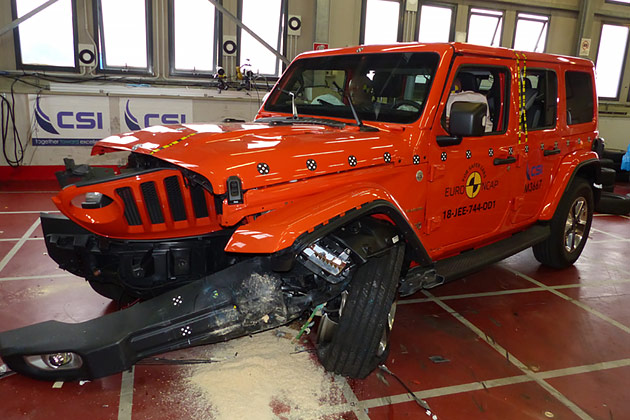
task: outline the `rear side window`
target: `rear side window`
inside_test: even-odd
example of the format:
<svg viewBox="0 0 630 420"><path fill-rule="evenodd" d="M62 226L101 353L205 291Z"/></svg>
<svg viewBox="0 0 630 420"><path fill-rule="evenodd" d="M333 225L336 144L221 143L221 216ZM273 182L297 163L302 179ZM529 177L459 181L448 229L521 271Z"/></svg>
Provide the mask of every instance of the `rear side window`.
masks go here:
<svg viewBox="0 0 630 420"><path fill-rule="evenodd" d="M567 118L568 125L572 125L589 122L593 120L594 109L593 92L593 85L590 73L573 71L567 71L565 74L566 98Z"/></svg>
<svg viewBox="0 0 630 420"><path fill-rule="evenodd" d="M556 123L557 103L557 77L555 72L549 70L539 69L527 69L527 72L524 83L525 106L528 129L533 130L555 127Z"/></svg>

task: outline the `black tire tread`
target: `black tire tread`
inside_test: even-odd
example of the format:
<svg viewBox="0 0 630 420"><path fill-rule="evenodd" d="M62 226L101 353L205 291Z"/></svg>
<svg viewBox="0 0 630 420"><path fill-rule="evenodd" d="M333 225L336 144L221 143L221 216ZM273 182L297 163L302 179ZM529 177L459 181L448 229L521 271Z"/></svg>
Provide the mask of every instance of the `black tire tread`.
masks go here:
<svg viewBox="0 0 630 420"><path fill-rule="evenodd" d="M612 214L617 215L623 215L630 214L630 197L609 192L602 192L600 199L596 207L596 211L600 213Z"/></svg>
<svg viewBox="0 0 630 420"><path fill-rule="evenodd" d="M593 192L587 180L578 177L573 181L572 185L567 188L561 200L551 221L551 234L546 240L532 247L536 259L541 263L550 267L560 269L571 266L577 259L581 253L587 240L590 229L594 204ZM578 249L572 254L567 254L564 249L563 241L564 235L564 226L569 209L575 199L580 194L584 194L587 201L588 211L590 215L583 240Z"/></svg>
<svg viewBox="0 0 630 420"><path fill-rule="evenodd" d="M387 322L387 317L395 296L404 255L404 246L398 245L380 256L372 258L357 270L349 288L349 294L335 335L329 343L321 344L318 353L321 361L326 370L342 375L357 378L364 378L380 363L386 358L387 352L379 357L375 354Z"/></svg>

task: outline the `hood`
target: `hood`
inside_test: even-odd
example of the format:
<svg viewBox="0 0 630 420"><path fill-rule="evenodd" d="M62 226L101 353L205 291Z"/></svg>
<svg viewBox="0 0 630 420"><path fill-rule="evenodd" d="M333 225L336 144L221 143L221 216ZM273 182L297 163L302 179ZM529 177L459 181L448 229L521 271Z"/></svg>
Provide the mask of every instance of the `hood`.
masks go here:
<svg viewBox="0 0 630 420"><path fill-rule="evenodd" d="M377 165L392 164L400 159L401 149L410 144L402 139L409 136L402 128L384 129L377 131L361 131L358 127L349 125L342 128L313 124L271 125L263 123L224 123L220 124L190 124L149 127L143 130L108 137L96 143L91 154L126 150L149 155L188 169L204 176L211 182L216 193L224 194L227 177L238 176L245 190L314 176Z"/></svg>

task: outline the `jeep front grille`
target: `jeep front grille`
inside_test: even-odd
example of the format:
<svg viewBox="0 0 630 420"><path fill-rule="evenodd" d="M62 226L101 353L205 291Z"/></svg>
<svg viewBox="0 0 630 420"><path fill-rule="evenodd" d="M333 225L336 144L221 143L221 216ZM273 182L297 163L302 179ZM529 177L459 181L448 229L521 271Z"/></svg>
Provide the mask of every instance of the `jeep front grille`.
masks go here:
<svg viewBox="0 0 630 420"><path fill-rule="evenodd" d="M144 171L124 174L107 180L83 185L71 185L63 189L53 200L64 214L80 225L93 232L103 236L115 238L146 239L193 236L208 233L221 229L212 193L203 187L185 179L180 171L175 169L152 169ZM106 206L91 208L79 208L71 202L74 198L95 191L111 199Z"/></svg>
<svg viewBox="0 0 630 420"><path fill-rule="evenodd" d="M181 221L187 218L184 201L177 176L171 176L164 179L164 183L172 216L174 221ZM193 197L193 205L196 203ZM206 210L206 215L203 217L207 217L207 207Z"/></svg>
<svg viewBox="0 0 630 420"><path fill-rule="evenodd" d="M116 189L116 193L120 196L123 201L124 205L124 215L129 225L132 226L142 225L142 221L137 207L130 187L125 187Z"/></svg>
<svg viewBox="0 0 630 420"><path fill-rule="evenodd" d="M197 184L190 186L191 197L195 215L195 217L199 218L208 217L208 210L205 192L204 188Z"/></svg>
<svg viewBox="0 0 630 420"><path fill-rule="evenodd" d="M162 212L161 203L159 199L155 185L155 183L151 181L152 182L146 182L141 184L142 195L143 195L145 205L150 218L152 224L164 223L164 217Z"/></svg>

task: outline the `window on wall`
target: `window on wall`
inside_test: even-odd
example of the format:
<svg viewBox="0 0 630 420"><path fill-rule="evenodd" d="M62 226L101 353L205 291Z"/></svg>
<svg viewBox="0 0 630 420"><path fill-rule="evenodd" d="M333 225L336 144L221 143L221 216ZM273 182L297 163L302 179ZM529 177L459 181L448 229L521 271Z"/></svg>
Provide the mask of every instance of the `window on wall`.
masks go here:
<svg viewBox="0 0 630 420"><path fill-rule="evenodd" d="M98 0L98 33L100 52L100 65L102 69L111 70L133 71L148 72L152 70L150 55L151 47L150 30L151 0Z"/></svg>
<svg viewBox="0 0 630 420"><path fill-rule="evenodd" d="M500 46L503 21L503 11L494 10L471 8L469 19L467 41L469 43L488 46Z"/></svg>
<svg viewBox="0 0 630 420"><path fill-rule="evenodd" d="M254 32L268 44L278 50L282 48L282 30L283 0L241 0L241 17L243 24ZM262 45L248 33L240 29L240 65L244 71L248 70L265 75L278 76L281 69L280 62L276 55Z"/></svg>
<svg viewBox="0 0 630 420"><path fill-rule="evenodd" d="M206 0L171 0L171 71L176 72L212 72L216 64L215 58L216 44L215 18L216 14L214 5Z"/></svg>
<svg viewBox="0 0 630 420"><path fill-rule="evenodd" d="M76 36L73 23L74 7L72 0L59 0L21 23L15 31L16 37L18 67L29 66L43 67L50 66L75 69L76 65L75 54L75 42ZM14 0L14 19L20 18L46 2L48 0Z"/></svg>
<svg viewBox="0 0 630 420"><path fill-rule="evenodd" d="M602 27L596 63L596 84L599 97L608 98L617 98L619 95L619 90L628 39L629 28L625 26L605 24Z"/></svg>
<svg viewBox="0 0 630 420"><path fill-rule="evenodd" d="M399 1L387 0L364 0L363 35L362 44L383 44L394 43L398 41L400 14L401 5Z"/></svg>
<svg viewBox="0 0 630 420"><path fill-rule="evenodd" d="M453 24L454 6L428 5L421 5L420 14L418 38L418 42L449 42L451 39Z"/></svg>
<svg viewBox="0 0 630 420"><path fill-rule="evenodd" d="M517 17L515 35L513 48L517 50L539 52L544 52L549 24L549 16L522 13L518 13Z"/></svg>

